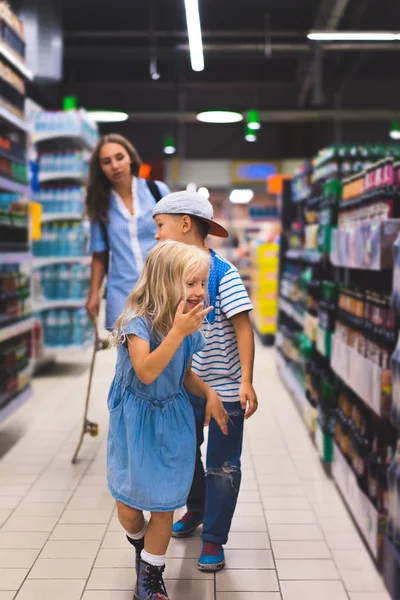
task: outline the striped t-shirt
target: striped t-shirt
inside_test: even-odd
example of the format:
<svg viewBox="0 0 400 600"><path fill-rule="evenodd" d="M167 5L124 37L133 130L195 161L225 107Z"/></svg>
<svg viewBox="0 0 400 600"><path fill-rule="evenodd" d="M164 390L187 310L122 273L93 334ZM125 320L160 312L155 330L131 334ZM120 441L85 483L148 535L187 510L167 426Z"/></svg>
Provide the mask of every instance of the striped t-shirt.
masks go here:
<svg viewBox="0 0 400 600"><path fill-rule="evenodd" d="M207 317L208 324L206 324L203 331L206 342L205 349L193 356L192 369L211 387L217 392L223 401L238 401L238 395L241 377L241 368L237 341L234 327L230 320L235 315L253 308L245 287L237 270L234 266L213 251L211 251L212 257L208 287L210 304L215 308Z"/></svg>

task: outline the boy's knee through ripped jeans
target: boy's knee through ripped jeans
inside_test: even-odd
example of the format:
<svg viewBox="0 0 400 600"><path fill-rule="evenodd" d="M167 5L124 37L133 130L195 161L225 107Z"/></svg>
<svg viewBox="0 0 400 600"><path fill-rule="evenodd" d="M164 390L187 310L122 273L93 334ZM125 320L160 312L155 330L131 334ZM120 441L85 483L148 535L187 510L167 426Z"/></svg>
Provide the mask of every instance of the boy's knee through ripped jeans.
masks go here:
<svg viewBox="0 0 400 600"><path fill-rule="evenodd" d="M209 428L206 467L205 473L201 460L200 447L204 440L203 428L204 418L204 401L191 397L192 404L195 414L197 430L197 452L195 473L187 504L189 509L204 513L202 539L220 544L226 544L239 492L241 479L241 457L243 436L244 412L239 402L223 402L224 406L229 415L228 435L224 436L215 422L211 421Z"/></svg>

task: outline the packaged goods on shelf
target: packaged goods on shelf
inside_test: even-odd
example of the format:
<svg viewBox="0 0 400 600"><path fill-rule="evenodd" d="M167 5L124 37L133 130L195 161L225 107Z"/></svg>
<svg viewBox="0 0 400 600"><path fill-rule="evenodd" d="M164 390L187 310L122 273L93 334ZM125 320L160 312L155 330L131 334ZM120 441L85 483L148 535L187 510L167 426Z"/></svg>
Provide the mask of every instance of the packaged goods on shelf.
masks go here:
<svg viewBox="0 0 400 600"><path fill-rule="evenodd" d="M96 144L98 137L98 130L96 124L92 122L84 110L72 110L67 112L61 111L51 111L39 112L34 115L33 128L33 141L37 143L44 143L54 145L66 150L70 146L92 149Z"/></svg>
<svg viewBox="0 0 400 600"><path fill-rule="evenodd" d="M89 224L83 220L85 185L88 174L88 159L98 137L97 127L82 109L72 111L38 112L33 115L33 136L38 156L38 173L39 189L35 191L34 199L43 207L41 219L41 238L33 243L34 261L34 310L36 317L35 340L35 359L40 367L43 357L50 357L49 351L65 348L82 348L93 339L93 327L86 314L84 306L89 284Z"/></svg>
<svg viewBox="0 0 400 600"><path fill-rule="evenodd" d="M6 418L30 397L31 359L31 345L33 322L31 314L31 270L29 201L28 171L26 154L28 126L24 119L25 81L29 75L23 60L25 44L22 24L15 16L5 2L0 2L0 9L0 422Z"/></svg>
<svg viewBox="0 0 400 600"><path fill-rule="evenodd" d="M34 200L42 204L44 213L78 213L82 215L84 211L84 188L81 186L43 186L40 191L34 194Z"/></svg>
<svg viewBox="0 0 400 600"><path fill-rule="evenodd" d="M88 293L90 277L90 266L77 263L61 263L41 267L35 270L34 277L35 300L74 300L85 299Z"/></svg>
<svg viewBox="0 0 400 600"><path fill-rule="evenodd" d="M44 345L48 348L67 348L71 347L76 348L82 347L93 341L93 327L84 307L80 308L43 311L41 317L41 322L43 327Z"/></svg>
<svg viewBox="0 0 400 600"><path fill-rule="evenodd" d="M0 58L0 103L7 108L18 115L23 117L25 86L24 80L18 75L4 62Z"/></svg>
<svg viewBox="0 0 400 600"><path fill-rule="evenodd" d="M41 154L39 160L39 174L44 177L53 173L58 174L60 179L64 176L66 177L73 173L82 174L83 177L88 175L88 155L81 151L66 151L62 152L53 153L47 152Z"/></svg>
<svg viewBox="0 0 400 600"><path fill-rule="evenodd" d="M30 344L31 346L31 330L21 335L10 338L5 341L0 343L0 411L8 404L23 390L29 385L31 373Z"/></svg>
<svg viewBox="0 0 400 600"><path fill-rule="evenodd" d="M400 217L398 198L400 194L399 150L390 146L346 146L326 148L314 159L309 194L294 206L291 229L288 234L289 250L285 252L280 289L279 326L277 337L280 341L281 353L278 363L303 371L306 403L317 410L314 438L322 461L332 464L332 474L366 542L379 565L391 564L391 569L385 569L385 579L389 590L398 589L394 598L400 597L400 532L397 541L393 531L400 530L400 447L397 458L393 459L396 439L395 430L389 419L400 430L400 343L395 350L399 326L392 309L400 310ZM384 534L389 517L388 536L385 546L386 557L382 560ZM394 259L392 295L389 280ZM278 368L285 378L285 368ZM374 270L374 278L367 273Z"/></svg>
<svg viewBox="0 0 400 600"><path fill-rule="evenodd" d="M266 341L272 340L276 331L276 327L278 296L277 291L278 287L279 251L279 244L275 243L265 243L257 246L254 253L252 260L253 269L252 276L251 297L254 308L252 317L258 332L263 336L269 336Z"/></svg>
<svg viewBox="0 0 400 600"><path fill-rule="evenodd" d="M1 204L1 194L0 197L0 253L7 252L24 252L28 250L29 246L29 222L27 210L22 210L15 205Z"/></svg>
<svg viewBox="0 0 400 600"><path fill-rule="evenodd" d="M305 161L301 167L294 173L291 184L292 192L292 196L293 202L302 202L308 198L311 190L311 179L312 167L310 161Z"/></svg>
<svg viewBox="0 0 400 600"><path fill-rule="evenodd" d="M31 310L30 287L30 275L22 270L18 264L0 264L0 328L23 317L30 314Z"/></svg>
<svg viewBox="0 0 400 600"><path fill-rule="evenodd" d="M6 2L0 2L0 42L4 44L18 55L22 60L25 55L25 37L23 25L22 23L10 9Z"/></svg>
<svg viewBox="0 0 400 600"><path fill-rule="evenodd" d="M33 242L33 247L34 255L40 257L75 257L88 255L88 232L86 227L80 222L64 222L60 221L58 222L46 223L42 225L42 236L40 240Z"/></svg>

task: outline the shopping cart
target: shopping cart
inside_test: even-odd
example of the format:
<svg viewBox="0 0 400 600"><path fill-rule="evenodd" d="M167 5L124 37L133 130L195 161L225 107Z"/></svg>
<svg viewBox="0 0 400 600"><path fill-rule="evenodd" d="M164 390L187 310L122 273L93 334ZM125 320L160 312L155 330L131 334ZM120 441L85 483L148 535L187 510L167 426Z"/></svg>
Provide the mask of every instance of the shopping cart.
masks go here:
<svg viewBox="0 0 400 600"><path fill-rule="evenodd" d="M91 363L90 367L89 378L86 397L82 428L81 433L76 450L71 461L74 465L77 461L79 452L83 443L84 437L87 433L92 437L97 437L99 430L98 424L89 420L88 417L89 402L96 355L99 351L107 349L109 345L108 339L99 339L97 318L94 321L95 336Z"/></svg>

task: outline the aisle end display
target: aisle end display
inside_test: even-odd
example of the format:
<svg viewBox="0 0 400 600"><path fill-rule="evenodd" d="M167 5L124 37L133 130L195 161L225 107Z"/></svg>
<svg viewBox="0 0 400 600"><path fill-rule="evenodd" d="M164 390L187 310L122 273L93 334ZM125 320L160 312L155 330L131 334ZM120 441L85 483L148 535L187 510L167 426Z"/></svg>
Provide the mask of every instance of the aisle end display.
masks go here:
<svg viewBox="0 0 400 600"><path fill-rule="evenodd" d="M35 358L37 367L50 360L61 350L83 348L92 342L93 331L84 307L90 281L90 258L88 248L89 227L84 218L84 201L90 153L98 138L97 126L90 120L84 110L70 110L50 112L43 111L34 113L32 139L37 151L37 169L34 198L42 207L41 238L33 244L34 261L33 296L37 332L36 336Z"/></svg>
<svg viewBox="0 0 400 600"><path fill-rule="evenodd" d="M32 77L24 62L25 44L23 25L4 2L0 6L0 202L0 422L9 416L31 396L30 384L32 372L31 352L33 323L31 301L31 273L32 257L30 245L30 227L29 206L30 188L28 184L27 149L27 138L28 126L24 116L25 82Z"/></svg>

